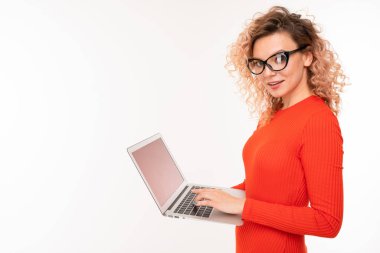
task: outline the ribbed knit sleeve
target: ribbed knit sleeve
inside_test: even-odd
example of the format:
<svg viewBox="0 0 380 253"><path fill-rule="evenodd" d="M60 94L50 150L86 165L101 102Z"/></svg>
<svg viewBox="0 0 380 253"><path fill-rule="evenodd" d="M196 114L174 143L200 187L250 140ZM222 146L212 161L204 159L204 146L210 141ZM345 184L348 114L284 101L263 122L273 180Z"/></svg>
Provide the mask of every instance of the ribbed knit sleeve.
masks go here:
<svg viewBox="0 0 380 253"><path fill-rule="evenodd" d="M335 237L338 233L341 227L343 216L343 182L342 178L343 142L339 125L335 115L329 110L321 110L313 114L306 123L301 133L299 153L299 158L301 162L304 173L307 192L310 202L310 206L295 206L266 202L251 198L246 199L241 219L250 221L290 233L302 235L312 235L324 237Z"/></svg>

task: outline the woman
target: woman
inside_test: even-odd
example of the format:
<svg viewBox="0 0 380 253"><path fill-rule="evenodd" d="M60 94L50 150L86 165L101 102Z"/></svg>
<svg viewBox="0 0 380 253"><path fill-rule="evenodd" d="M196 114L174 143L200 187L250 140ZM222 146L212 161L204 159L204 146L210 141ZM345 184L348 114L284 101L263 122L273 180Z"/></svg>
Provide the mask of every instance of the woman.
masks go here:
<svg viewBox="0 0 380 253"><path fill-rule="evenodd" d="M329 43L319 37L317 28L313 22L289 11L285 8L276 6L272 8L265 14L253 19L239 36L237 42L232 45L228 59L228 66L232 67L231 71L237 71L240 77L238 84L247 97L247 101L260 115L258 126L243 148L243 157L245 168L245 180L232 188L246 190L246 199L236 198L220 190L206 189L193 190L197 195L194 201L198 206L211 206L227 213L241 214L244 224L236 227L236 251L264 253L269 252L307 252L304 235L311 235L334 238L341 228L343 215L343 185L342 178L343 140L336 116L339 111L340 100L339 93L346 84L344 75L334 53L329 49Z"/></svg>

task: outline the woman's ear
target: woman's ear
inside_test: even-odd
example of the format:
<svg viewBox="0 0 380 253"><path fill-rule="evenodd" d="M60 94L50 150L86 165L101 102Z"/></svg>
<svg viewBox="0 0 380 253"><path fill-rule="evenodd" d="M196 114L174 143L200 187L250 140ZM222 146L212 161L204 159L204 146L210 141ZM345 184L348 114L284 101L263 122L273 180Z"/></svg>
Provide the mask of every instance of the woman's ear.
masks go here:
<svg viewBox="0 0 380 253"><path fill-rule="evenodd" d="M303 53L303 57L304 65L305 67L309 67L311 64L313 60L313 56L311 51L305 51L307 52Z"/></svg>

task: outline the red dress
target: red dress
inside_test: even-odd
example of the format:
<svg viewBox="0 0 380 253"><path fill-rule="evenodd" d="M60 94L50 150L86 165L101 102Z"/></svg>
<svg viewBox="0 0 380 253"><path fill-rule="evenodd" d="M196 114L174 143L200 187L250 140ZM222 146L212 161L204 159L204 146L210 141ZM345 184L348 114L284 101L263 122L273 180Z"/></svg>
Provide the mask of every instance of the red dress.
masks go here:
<svg viewBox="0 0 380 253"><path fill-rule="evenodd" d="M256 129L243 148L243 157L245 169L245 182L232 187L245 190L246 196L242 217L244 224L236 227L236 253L302 253L307 252L304 235L313 235L323 237L335 237L341 228L343 216L343 181L342 177L343 141L338 121L336 117L322 99L313 95L287 108L276 113L270 123L263 127Z"/></svg>

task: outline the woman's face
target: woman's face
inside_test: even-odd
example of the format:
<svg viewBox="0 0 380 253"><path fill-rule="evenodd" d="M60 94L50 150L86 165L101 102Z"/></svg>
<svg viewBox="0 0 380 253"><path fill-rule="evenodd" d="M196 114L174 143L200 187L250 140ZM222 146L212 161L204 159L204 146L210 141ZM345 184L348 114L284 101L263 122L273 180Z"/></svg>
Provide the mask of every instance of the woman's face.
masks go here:
<svg viewBox="0 0 380 253"><path fill-rule="evenodd" d="M287 66L283 70L277 71L272 71L266 65L263 72L256 76L264 86L267 91L274 97L282 97L285 105L288 105L292 101L299 100L308 95L311 94L307 84L307 67L312 63L312 57L311 53L304 53L299 51L290 55ZM280 51L291 51L298 48L297 44L292 39L288 33L284 32L278 32L258 39L254 44L252 57L258 59L265 61L271 56Z"/></svg>

